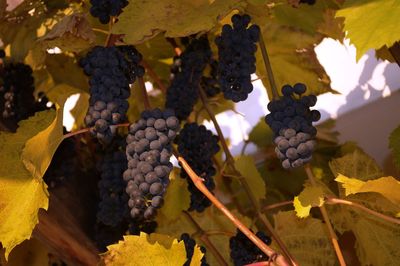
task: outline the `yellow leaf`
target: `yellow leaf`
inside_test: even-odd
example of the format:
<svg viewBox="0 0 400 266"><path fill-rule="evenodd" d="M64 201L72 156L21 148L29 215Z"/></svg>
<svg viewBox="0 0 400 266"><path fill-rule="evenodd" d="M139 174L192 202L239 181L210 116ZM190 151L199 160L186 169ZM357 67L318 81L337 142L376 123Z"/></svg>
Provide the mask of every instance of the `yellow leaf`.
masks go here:
<svg viewBox="0 0 400 266"><path fill-rule="evenodd" d="M204 253L202 253L200 247L196 244L194 248L194 250L192 258L190 265L191 266L201 266L202 262L201 261L204 255Z"/></svg>
<svg viewBox="0 0 400 266"><path fill-rule="evenodd" d="M171 247L167 248L157 242L153 244L149 243L147 238L147 234L141 232L140 236L124 236L124 240L120 241L116 244L108 246L108 251L102 255L102 260L105 265L122 266L137 266L158 265L169 266L183 265L186 260L186 250L183 241L178 242L177 240L173 240Z"/></svg>
<svg viewBox="0 0 400 266"><path fill-rule="evenodd" d="M302 192L299 195L294 198L294 203L293 203L297 216L301 218L305 218L305 217L309 216L311 207L323 206L324 202L324 193L322 188L321 187L313 186L306 186Z"/></svg>
<svg viewBox="0 0 400 266"><path fill-rule="evenodd" d="M166 218L172 221L177 219L181 213L183 211L188 209L190 205L190 194L187 188L188 182L179 176L180 169L174 168L170 175L170 181L167 192L165 197L164 204L160 211Z"/></svg>
<svg viewBox="0 0 400 266"><path fill-rule="evenodd" d="M374 180L370 180L365 182L354 178L349 178L343 175L340 175L334 180L341 184L345 190L346 196L353 194L367 192L374 192L379 193L394 203L400 206L400 182L394 178L390 176L386 177L382 177Z"/></svg>
<svg viewBox="0 0 400 266"><path fill-rule="evenodd" d="M247 181L249 185L252 192L256 198L258 200L262 198L265 198L266 188L265 182L256 168L254 160L252 156L239 156L235 161L235 166L238 171L242 174Z"/></svg>
<svg viewBox="0 0 400 266"><path fill-rule="evenodd" d="M5 256L7 258L11 250L17 245L26 239L30 238L33 229L38 222L38 212L39 208L48 209L48 197L47 186L41 178L33 178L31 173L25 167L20 157L26 141L33 137L39 132L47 128L54 118L54 111L43 111L28 119L20 122L19 127L16 133L0 132L0 195L0 240L3 246L6 250Z"/></svg>
<svg viewBox="0 0 400 266"><path fill-rule="evenodd" d="M154 1L133 1L125 8L123 13L119 16L119 20L111 31L116 34L125 34L124 40L130 44L137 44L152 38L161 32L165 32L165 37L181 37L208 31L216 25L219 19L227 15L234 9L244 7L245 1L229 0L218 0L212 1L204 0L188 1L176 0Z"/></svg>
<svg viewBox="0 0 400 266"><path fill-rule="evenodd" d="M282 240L291 253L296 259L299 265L323 265L330 266L336 265L335 262L336 261L335 254L332 248L330 240L327 236L324 224L318 219L309 217L305 219L301 219L297 217L294 211L290 211L286 212L280 212L274 216L276 234L280 235ZM272 246L277 249L276 244L273 240Z"/></svg>
<svg viewBox="0 0 400 266"><path fill-rule="evenodd" d="M51 90L48 95L50 99L54 99L57 107L57 112L56 119L44 130L38 133L38 134L27 141L21 157L26 168L31 172L34 177L39 179L42 178L49 165L54 154L57 148L63 139L63 109L66 99L72 94L77 92L77 89L61 83Z"/></svg>

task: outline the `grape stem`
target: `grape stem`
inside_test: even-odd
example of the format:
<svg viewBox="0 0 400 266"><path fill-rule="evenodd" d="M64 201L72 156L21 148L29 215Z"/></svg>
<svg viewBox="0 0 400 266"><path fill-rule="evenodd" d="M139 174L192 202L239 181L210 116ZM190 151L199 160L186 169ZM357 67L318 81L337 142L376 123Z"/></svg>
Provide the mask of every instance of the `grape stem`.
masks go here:
<svg viewBox="0 0 400 266"><path fill-rule="evenodd" d="M258 218L264 225L267 229L273 238L277 243L286 257L293 265L297 265L297 264L291 255L283 242L277 234L273 228L272 224L263 215L260 211L260 207L258 202L254 196L246 180L236 168L234 159L228 147L224 137L221 129L217 121L213 112L208 104L206 96L202 88L200 88L199 92L202 103L210 117L218 134L220 141L226 157L226 162L230 168L237 177L250 201L255 211Z"/></svg>
<svg viewBox="0 0 400 266"><path fill-rule="evenodd" d="M89 127L90 128L85 128L80 130L68 133L63 136L63 139L66 139L73 136L85 133L90 131L91 128ZM129 125L129 123L122 123L124 124L110 125L113 127L128 127Z"/></svg>
<svg viewBox="0 0 400 266"><path fill-rule="evenodd" d="M273 97L271 98L274 100L279 99L279 95L276 84L271 65L266 47L262 33L261 29L260 32L260 39L259 44L261 51L265 67L267 71L269 83L270 83L272 94Z"/></svg>
<svg viewBox="0 0 400 266"><path fill-rule="evenodd" d="M177 159L181 164L184 169L192 180L195 185L215 206L244 234L259 248L268 256L272 258L276 265L283 266L289 266L290 264L285 257L281 255L276 253L273 249L268 246L261 240L251 231L219 201L207 188L203 183L202 179L194 172L184 158L178 155Z"/></svg>
<svg viewBox="0 0 400 266"><path fill-rule="evenodd" d="M141 64L147 71L148 75L153 79L159 88L162 92L162 93L166 94L167 90L163 83L161 81L157 74L154 71L150 65L143 59L142 58Z"/></svg>
<svg viewBox="0 0 400 266"><path fill-rule="evenodd" d="M319 207L324 221L326 225L328 230L329 236L330 237L337 257L341 266L346 266L346 262L345 261L341 250L338 242L338 238L332 226L326 209L324 205L323 205ZM309 164L305 164L304 168L312 186L316 186L317 185L316 181Z"/></svg>
<svg viewBox="0 0 400 266"><path fill-rule="evenodd" d="M177 43L174 38L166 38L166 39L172 46L176 55L179 56L182 54L182 50L181 49Z"/></svg>
<svg viewBox="0 0 400 266"><path fill-rule="evenodd" d="M147 110L151 109L151 108L147 91L145 85L143 77L139 77L138 80L139 86L142 94L143 100L143 102L145 110Z"/></svg>
<svg viewBox="0 0 400 266"><path fill-rule="evenodd" d="M207 248L214 256L217 260L220 265L227 266L228 264L218 250L212 243L209 239L207 234L200 226L191 215L188 211L183 211L184 214L188 221L193 224L193 225L196 229L196 233L200 235L200 240L204 243Z"/></svg>

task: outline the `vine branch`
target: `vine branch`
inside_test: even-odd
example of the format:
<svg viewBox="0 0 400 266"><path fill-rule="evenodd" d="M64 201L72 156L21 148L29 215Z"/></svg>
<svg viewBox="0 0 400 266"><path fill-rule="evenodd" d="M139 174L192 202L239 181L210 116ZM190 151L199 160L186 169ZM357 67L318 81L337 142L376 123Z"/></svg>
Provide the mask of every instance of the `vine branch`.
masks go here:
<svg viewBox="0 0 400 266"><path fill-rule="evenodd" d="M330 237L337 257L341 266L346 266L346 262L345 261L341 250L338 242L338 238L331 224L328 214L324 205L323 205L319 207L319 208L323 217L323 219L327 227L328 231ZM312 185L315 186L317 185L313 174L309 164L308 164L304 166L306 173Z"/></svg>
<svg viewBox="0 0 400 266"><path fill-rule="evenodd" d="M167 90L163 83L162 84L161 80L149 64L143 59L142 58L141 64L147 71L148 75L153 79L161 91L165 94L166 94Z"/></svg>
<svg viewBox="0 0 400 266"><path fill-rule="evenodd" d="M272 99L278 99L279 97L278 89L277 88L271 65L266 47L263 36L261 30L260 31L260 39L259 43L263 59L265 67L267 71L269 83L270 83L272 94Z"/></svg>
<svg viewBox="0 0 400 266"><path fill-rule="evenodd" d="M206 96L203 90L200 87L199 92L202 103L210 117L218 134L220 141L226 157L226 162L230 167L233 172L237 177L243 188L252 205L256 212L258 219L262 222L269 232L274 240L275 240L289 261L294 265L296 265L296 263L283 242L277 234L273 228L272 224L266 219L260 211L260 207L256 199L251 191L250 187L246 180L235 167L235 162L233 157L228 147L224 137L221 129L217 121L213 112L208 104Z"/></svg>
<svg viewBox="0 0 400 266"><path fill-rule="evenodd" d="M228 264L218 250L212 243L209 239L207 234L200 226L190 214L189 212L185 211L183 211L183 212L188 220L189 221L193 224L196 229L196 230L198 234L199 232L201 241L206 245L208 250L212 253L217 260L220 265L227 266Z"/></svg>
<svg viewBox="0 0 400 266"><path fill-rule="evenodd" d="M202 179L194 172L184 158L178 155L177 159L181 164L184 169L192 180L194 184L214 205L241 231L259 248L269 257L273 258L273 262L280 266L289 266L290 264L285 257L281 255L276 253L273 249L268 246L261 240L251 231L235 216L214 196L207 188L203 183Z"/></svg>
<svg viewBox="0 0 400 266"><path fill-rule="evenodd" d="M63 139L64 139L77 135L85 133L90 131L91 127L87 128L86 128L76 131L65 134L64 133ZM129 125L129 123L122 123L124 124L110 125L113 127L128 127Z"/></svg>
<svg viewBox="0 0 400 266"><path fill-rule="evenodd" d="M143 100L143 102L145 110L147 110L151 109L149 100L147 91L145 85L143 77L139 77L138 80L139 86L142 94Z"/></svg>

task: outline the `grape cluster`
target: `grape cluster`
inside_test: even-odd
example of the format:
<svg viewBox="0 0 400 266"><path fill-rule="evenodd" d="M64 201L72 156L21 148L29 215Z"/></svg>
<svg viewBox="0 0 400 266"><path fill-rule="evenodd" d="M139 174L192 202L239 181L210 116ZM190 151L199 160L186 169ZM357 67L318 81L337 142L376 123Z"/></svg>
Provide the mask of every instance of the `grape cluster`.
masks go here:
<svg viewBox="0 0 400 266"><path fill-rule="evenodd" d="M282 92L283 96L281 99L272 101L268 104L268 109L271 113L265 116L265 120L274 133L274 141L276 145L275 150L279 159L282 161L283 168L287 169L301 166L311 160L312 152L316 146L315 138L317 131L315 127L311 123L318 121L321 116L319 110L310 110L310 108L316 104L317 99L316 95L300 96L306 92L306 85L298 83L293 86L288 85L282 86Z"/></svg>
<svg viewBox="0 0 400 266"><path fill-rule="evenodd" d="M129 127L129 133L126 140L127 144L126 153L128 160L128 169L123 173L123 177L127 184L126 191L130 196L128 203L131 209L130 216L136 220L152 220L156 215L157 209L161 207L163 203L163 196L166 188L169 182L169 174L172 169L172 164L169 162L171 154L171 142L174 139L179 128L179 121L175 116L173 111L169 109L162 111L157 108L150 111L143 111L140 119Z"/></svg>
<svg viewBox="0 0 400 266"><path fill-rule="evenodd" d="M34 80L31 67L22 63L6 63L1 71L3 83L0 91L3 96L4 103L2 115L3 119L10 119L12 118L18 121L25 119L35 112L35 99L33 95L34 89Z"/></svg>
<svg viewBox="0 0 400 266"><path fill-rule="evenodd" d="M184 266L190 266L194 251L194 249L196 245L196 241L192 238L187 233L183 233L180 238L180 240L184 241L185 248L186 252L187 261L182 265ZM206 256L204 255L201 260L201 262L200 266L206 266L210 265L206 262ZM206 250L202 245L200 248L200 249L203 254L205 254Z"/></svg>
<svg viewBox="0 0 400 266"><path fill-rule="evenodd" d="M110 125L115 125L123 122L126 118L126 112L128 108L128 104L127 99L130 95L130 89L129 85L135 81L136 77L140 77L144 75L144 68L138 65L142 57L140 53L132 46L106 47L95 46L80 63L84 70L85 74L89 76L90 92L90 106L87 114L85 118L85 122L88 127L93 127L90 132L94 135L102 142L106 143L110 142L114 133Z"/></svg>
<svg viewBox="0 0 400 266"><path fill-rule="evenodd" d="M100 22L103 24L107 24L110 21L110 17L119 15L122 11L123 8L127 6L129 2L126 0L90 0L91 5L90 12L93 17L98 17Z"/></svg>
<svg viewBox="0 0 400 266"><path fill-rule="evenodd" d="M300 0L299 3L302 4L314 5L316 2L316 0Z"/></svg>
<svg viewBox="0 0 400 266"><path fill-rule="evenodd" d="M241 231L237 230L236 236L230 238L229 242L230 250L230 256L235 266L241 266L261 261L264 261L269 259L253 242L244 235ZM262 232L256 232L256 236L262 240L265 244L270 245L271 243L271 238L266 235Z"/></svg>
<svg viewBox="0 0 400 266"><path fill-rule="evenodd" d="M0 49L0 58L4 58L6 55L5 51L2 49Z"/></svg>
<svg viewBox="0 0 400 266"><path fill-rule="evenodd" d="M246 100L249 93L253 90L253 86L251 82L251 74L256 71L256 62L255 53L257 49L256 43L259 41L260 31L259 26L255 25L248 26L252 17L245 15L241 16L237 14L231 17L231 19L233 26L227 24L223 26L221 35L214 40L218 47L218 56L219 62L218 66L219 82L225 98L237 102Z"/></svg>
<svg viewBox="0 0 400 266"><path fill-rule="evenodd" d="M128 200L128 196L125 192L126 183L122 177L123 172L127 169L127 160L124 151L116 149L106 151L102 158L99 162L97 167L101 175L100 180L98 184L100 197L100 201L98 206L97 219L103 224L114 227L121 223L128 212L127 204ZM114 145L117 147L120 145Z"/></svg>
<svg viewBox="0 0 400 266"><path fill-rule="evenodd" d="M166 102L165 106L168 108L173 109L178 119L183 120L187 118L192 111L194 106L198 99L198 92L201 80L202 74L208 62L210 61L212 52L206 35L204 35L199 38L191 40L184 51L180 56L180 58L176 58L172 69L172 79L171 84L167 91Z"/></svg>
<svg viewBox="0 0 400 266"><path fill-rule="evenodd" d="M180 133L176 140L178 146L178 150L180 154L188 163L198 176L204 179L204 184L211 192L215 187L213 176L217 173L213 165L212 158L219 150L220 148L218 144L218 137L216 136L203 125L199 125L195 123L186 123ZM186 172L182 168L181 177L186 179L188 182L188 189L191 194L191 199L189 211L195 210L201 213L207 207L212 204L206 196L198 190Z"/></svg>
<svg viewBox="0 0 400 266"><path fill-rule="evenodd" d="M218 81L218 76L217 78L218 72L218 61L212 58L209 64L210 69L208 75L203 75L201 81L201 86L204 90L207 96L209 97L213 97L217 95L221 90Z"/></svg>

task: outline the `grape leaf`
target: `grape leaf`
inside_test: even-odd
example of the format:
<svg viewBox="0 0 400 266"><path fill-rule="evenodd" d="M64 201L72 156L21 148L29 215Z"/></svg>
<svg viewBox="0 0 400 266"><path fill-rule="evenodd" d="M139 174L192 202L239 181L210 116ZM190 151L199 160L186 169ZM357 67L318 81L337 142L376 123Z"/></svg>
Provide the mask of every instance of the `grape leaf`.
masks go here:
<svg viewBox="0 0 400 266"><path fill-rule="evenodd" d="M333 160L328 163L335 177L341 174L351 177L355 177L359 179L364 181L374 179L382 176L383 172L375 161L375 160L361 150L357 149L351 153L347 154L342 157Z"/></svg>
<svg viewBox="0 0 400 266"><path fill-rule="evenodd" d="M391 148L394 159L394 160L396 167L400 169L400 126L399 126L390 134L389 139L389 147Z"/></svg>
<svg viewBox="0 0 400 266"><path fill-rule="evenodd" d="M290 211L286 212L280 212L274 216L276 234L280 235L282 240L300 265L335 265L335 254L331 245L330 239L328 237L323 223L318 219L309 217L305 219L301 219L297 217L294 211ZM276 248L278 248L273 240L272 245Z"/></svg>
<svg viewBox="0 0 400 266"><path fill-rule="evenodd" d="M180 172L178 168L174 168L170 175L170 181L167 192L164 199L164 205L160 211L166 218L173 221L177 219L181 213L183 211L188 209L190 205L190 194L187 188L187 181L179 176Z"/></svg>
<svg viewBox="0 0 400 266"><path fill-rule="evenodd" d="M341 10L337 11L336 17L344 17L344 29L347 33L347 36L356 47L357 49L357 60L370 49L378 49L385 45L389 47L391 46L400 39L400 33L398 30L400 27L400 21L397 16L400 12L400 6L397 0L347 0L344 4Z"/></svg>
<svg viewBox="0 0 400 266"><path fill-rule="evenodd" d="M74 119L74 121L73 130L77 130L83 126L84 128L84 119L86 115L87 111L89 107L89 94L85 92L81 92L75 106L74 107L70 112Z"/></svg>
<svg viewBox="0 0 400 266"><path fill-rule="evenodd" d="M72 94L77 92L76 89L64 84L60 84L53 88L48 94L49 99L56 103L57 111L56 119L45 129L27 141L22 153L21 158L25 166L32 174L36 178L41 179L46 171L57 148L63 139L63 109L66 99Z"/></svg>
<svg viewBox="0 0 400 266"><path fill-rule="evenodd" d="M265 198L266 188L265 182L264 181L257 169L255 165L255 162L252 156L248 156L244 155L245 156L239 156L235 161L235 167L243 176L246 180L253 194L257 200L260 200L261 198Z"/></svg>
<svg viewBox="0 0 400 266"><path fill-rule="evenodd" d="M3 258L0 259L0 265L15 266L27 265L32 266L38 266L49 265L49 256L48 251L40 241L34 238L30 238L32 239L26 240L12 250L8 259L9 260L5 262Z"/></svg>
<svg viewBox="0 0 400 266"><path fill-rule="evenodd" d="M283 25L299 28L309 34L314 34L318 31L318 26L324 22L324 12L328 9L337 9L338 7L334 0L328 0L324 1L317 1L313 6L305 4L299 5L296 9L287 4L278 5L272 9L272 11L277 22Z"/></svg>
<svg viewBox="0 0 400 266"><path fill-rule="evenodd" d="M370 180L365 182L355 178L349 178L343 175L340 175L334 180L342 184L342 186L345 190L346 196L352 194L368 192L374 192L379 193L394 203L400 206L400 182L391 176L383 177L374 180Z"/></svg>
<svg viewBox="0 0 400 266"><path fill-rule="evenodd" d="M319 36L310 35L300 30L296 30L289 27L279 25L269 18L263 13L253 17L255 22L260 26L268 51L273 72L278 90L285 84L289 84L293 85L299 82L307 85L307 94L314 94L318 95L327 92L334 92L330 87L330 79L321 65L318 60L314 49L314 45L320 42L322 38ZM272 94L263 58L259 48L256 54L256 73L261 79L268 92L270 99Z"/></svg>
<svg viewBox="0 0 400 266"><path fill-rule="evenodd" d="M105 265L115 265L113 266L124 265L140 266L143 265L163 265L168 266L183 265L186 260L186 250L183 241L174 240L170 248L166 248L162 245L158 243L152 244L148 242L147 234L141 232L140 236L124 236L124 240L120 241L116 244L107 247L108 251L101 255L102 261Z"/></svg>
<svg viewBox="0 0 400 266"><path fill-rule="evenodd" d="M31 173L26 169L20 157L26 142L41 131L46 129L54 120L54 111L49 110L38 113L34 116L20 122L19 127L16 133L11 133L1 132L0 135L0 202L0 238L2 245L6 250L5 256L7 258L11 250L17 245L26 239L30 238L33 229L38 222L38 212L39 208L48 209L48 197L47 186L42 179L32 177Z"/></svg>
<svg viewBox="0 0 400 266"><path fill-rule="evenodd" d="M119 17L119 21L115 25L111 31L115 34L125 34L125 42L132 44L137 44L152 38L161 32L165 32L165 37L181 37L208 31L214 27L217 23L218 19L225 16L234 9L244 7L245 1L229 0L216 0L211 2L207 0L186 1L178 0L168 0L166 1L134 1L127 6Z"/></svg>
<svg viewBox="0 0 400 266"><path fill-rule="evenodd" d="M269 127L264 120L264 117L262 117L259 122L255 125L249 134L249 141L253 142L254 143L259 147L264 147L272 144L273 138L272 140L273 135L272 131Z"/></svg>
<svg viewBox="0 0 400 266"><path fill-rule="evenodd" d="M60 21L45 35L38 40L47 48L52 48L57 47L64 51L79 52L88 48L94 44L96 37L91 27L84 14L78 14L80 13L66 16Z"/></svg>
<svg viewBox="0 0 400 266"><path fill-rule="evenodd" d="M324 202L324 193L323 188L316 186L306 186L302 192L297 196L294 199L294 203L293 203L296 213L297 216L301 218L305 218L309 216L311 207L323 206Z"/></svg>

